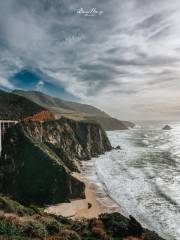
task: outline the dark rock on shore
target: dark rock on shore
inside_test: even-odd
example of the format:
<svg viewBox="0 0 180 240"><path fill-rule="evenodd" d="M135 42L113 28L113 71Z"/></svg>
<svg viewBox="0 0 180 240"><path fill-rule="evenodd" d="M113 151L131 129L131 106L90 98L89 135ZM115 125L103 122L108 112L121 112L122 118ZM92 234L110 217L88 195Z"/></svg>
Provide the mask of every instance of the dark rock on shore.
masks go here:
<svg viewBox="0 0 180 240"><path fill-rule="evenodd" d="M117 150L121 150L121 149L120 145L118 145L113 149Z"/></svg>
<svg viewBox="0 0 180 240"><path fill-rule="evenodd" d="M84 183L72 176L71 171L78 171L80 160L88 159L93 156L97 156L111 149L110 143L105 133L98 124L87 122L79 122L63 118L59 120L40 123L41 122L21 122L14 126L8 129L3 141L3 149L0 164L2 191L25 203L47 204L67 201L68 199L83 198L85 197L85 187Z"/></svg>
<svg viewBox="0 0 180 240"><path fill-rule="evenodd" d="M128 223L127 230L127 236L132 236L142 238L143 233L143 229L140 223L138 222L137 221L134 217L131 216L129 217L130 219Z"/></svg>
<svg viewBox="0 0 180 240"><path fill-rule="evenodd" d="M171 126L167 125L166 125L161 129L164 130L171 130L172 129Z"/></svg>
<svg viewBox="0 0 180 240"><path fill-rule="evenodd" d="M102 222L106 230L110 235L112 237L121 239L129 237L134 237L138 239L151 240L163 240L163 238L162 238L156 234L156 233L143 228L139 222L134 218L131 216L128 218L124 217L124 216L117 212L109 214L106 213L100 215L99 218Z"/></svg>

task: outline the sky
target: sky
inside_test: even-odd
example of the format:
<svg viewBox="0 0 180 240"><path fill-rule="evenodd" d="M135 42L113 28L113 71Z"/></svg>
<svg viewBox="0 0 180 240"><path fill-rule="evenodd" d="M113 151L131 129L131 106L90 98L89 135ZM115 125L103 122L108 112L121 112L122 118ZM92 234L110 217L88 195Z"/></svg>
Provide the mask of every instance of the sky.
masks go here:
<svg viewBox="0 0 180 240"><path fill-rule="evenodd" d="M100 108L113 116L121 119L134 120L179 120L180 116L180 10L180 0L95 0L30 0L8 0L0 2L0 88L9 91L14 89L35 90L44 92L64 99L87 103Z"/></svg>

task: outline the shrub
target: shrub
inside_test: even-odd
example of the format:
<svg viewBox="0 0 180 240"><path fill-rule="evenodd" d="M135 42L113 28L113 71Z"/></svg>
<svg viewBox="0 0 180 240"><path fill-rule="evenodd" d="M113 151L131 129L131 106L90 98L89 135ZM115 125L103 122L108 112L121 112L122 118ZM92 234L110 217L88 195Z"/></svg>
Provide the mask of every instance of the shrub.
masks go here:
<svg viewBox="0 0 180 240"><path fill-rule="evenodd" d="M55 216L56 220L60 223L66 225L72 225L73 223L73 221L69 218L65 217L58 215L60 216Z"/></svg>
<svg viewBox="0 0 180 240"><path fill-rule="evenodd" d="M57 221L53 221L48 223L47 222L46 228L49 234L51 235L59 233L60 226L58 222Z"/></svg>
<svg viewBox="0 0 180 240"><path fill-rule="evenodd" d="M61 229L59 236L59 240L81 240L80 236L75 232L71 230L67 229L63 229L62 231Z"/></svg>
<svg viewBox="0 0 180 240"><path fill-rule="evenodd" d="M32 208L26 207L23 209L23 214L21 215L30 215L31 216L35 214L35 212Z"/></svg>
<svg viewBox="0 0 180 240"><path fill-rule="evenodd" d="M22 235L22 229L12 222L9 221L5 219L0 219L0 235L11 236L18 236Z"/></svg>
<svg viewBox="0 0 180 240"><path fill-rule="evenodd" d="M91 219L89 223L89 225L91 229L92 235L102 240L109 240L109 237L108 237L104 228L104 226L101 220L94 218L95 219Z"/></svg>
<svg viewBox="0 0 180 240"><path fill-rule="evenodd" d="M34 205L30 205L30 209L33 210L34 213L41 215L42 213L41 207L40 209L38 206Z"/></svg>
<svg viewBox="0 0 180 240"><path fill-rule="evenodd" d="M32 215L36 212L33 209L25 207L19 203L13 200L8 197L0 196L0 209L6 212L13 213L15 213L22 216L23 215L25 214Z"/></svg>
<svg viewBox="0 0 180 240"><path fill-rule="evenodd" d="M102 240L109 240L109 238L107 236L105 231L103 231L105 230L99 227L93 227L92 230L92 234L96 237Z"/></svg>
<svg viewBox="0 0 180 240"><path fill-rule="evenodd" d="M127 236L126 235L128 230L128 226L129 220L123 216L119 213L113 213L111 214L101 214L99 217L103 223L107 232L114 237L119 237L119 238Z"/></svg>
<svg viewBox="0 0 180 240"><path fill-rule="evenodd" d="M1 195L0 200L0 209L4 210L6 212L11 212L19 214L23 214L24 207L16 202L7 197L2 197Z"/></svg>
<svg viewBox="0 0 180 240"><path fill-rule="evenodd" d="M74 221L74 222L71 228L73 230L79 233L83 234L83 233L88 231L89 227L89 225L88 221L87 221L83 219L84 220L78 221L80 220Z"/></svg>
<svg viewBox="0 0 180 240"><path fill-rule="evenodd" d="M42 224L37 221L31 220L27 221L26 221L23 227L23 231L26 236L31 237L41 237L39 238L45 237L47 236L47 232L45 228Z"/></svg>

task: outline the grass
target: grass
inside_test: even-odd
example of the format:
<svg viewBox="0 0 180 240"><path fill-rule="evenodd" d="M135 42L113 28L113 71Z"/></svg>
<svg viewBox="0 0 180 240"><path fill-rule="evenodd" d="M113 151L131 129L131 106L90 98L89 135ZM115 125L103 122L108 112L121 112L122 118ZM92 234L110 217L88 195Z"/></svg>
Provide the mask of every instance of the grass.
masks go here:
<svg viewBox="0 0 180 240"><path fill-rule="evenodd" d="M18 215L21 215L22 216L26 214L28 215L32 215L36 213L37 209L37 207L35 211L35 208L25 207L19 203L13 200L8 197L2 196L0 196L0 209L4 211L5 212L14 213Z"/></svg>
<svg viewBox="0 0 180 240"><path fill-rule="evenodd" d="M44 225L41 223L37 221L33 220L28 220L30 221L25 222L23 228L23 235L28 235L26 236L32 237L45 238L48 234L48 233Z"/></svg>
<svg viewBox="0 0 180 240"><path fill-rule="evenodd" d="M20 236L22 235L22 231L21 227L19 227L12 222L6 219L0 219L0 235L3 235L7 237L10 236Z"/></svg>
<svg viewBox="0 0 180 240"><path fill-rule="evenodd" d="M49 240L113 240L122 240L126 234L128 229L129 224L129 220L118 213L106 214L101 214L98 219L89 219L73 220L60 216L56 216L49 214L45 213L35 206L27 207L24 206L7 197L1 196L0 199L0 240L40 240L44 239ZM163 240L154 233L144 229L145 240Z"/></svg>

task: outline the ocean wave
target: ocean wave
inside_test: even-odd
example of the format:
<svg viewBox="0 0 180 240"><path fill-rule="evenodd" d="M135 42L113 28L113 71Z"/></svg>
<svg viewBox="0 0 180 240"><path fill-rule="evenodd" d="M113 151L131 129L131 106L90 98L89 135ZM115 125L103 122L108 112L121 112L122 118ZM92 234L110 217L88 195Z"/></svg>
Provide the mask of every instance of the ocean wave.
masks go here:
<svg viewBox="0 0 180 240"><path fill-rule="evenodd" d="M95 169L93 174L97 176L98 181L101 182L102 186L110 196L119 206L123 214L128 215L130 214L134 216L146 227L157 232L164 238L169 239L180 240L180 211L180 162L176 155L173 155L173 151L178 149L177 139L180 139L180 131L171 130L171 133L166 134L160 129L155 128L154 132L151 127L148 133L147 127L143 130L140 128L134 130L124 131L108 132L108 135L113 146L120 145L123 150L119 151L114 150L98 158L93 160ZM139 143L143 141L143 145Z"/></svg>

